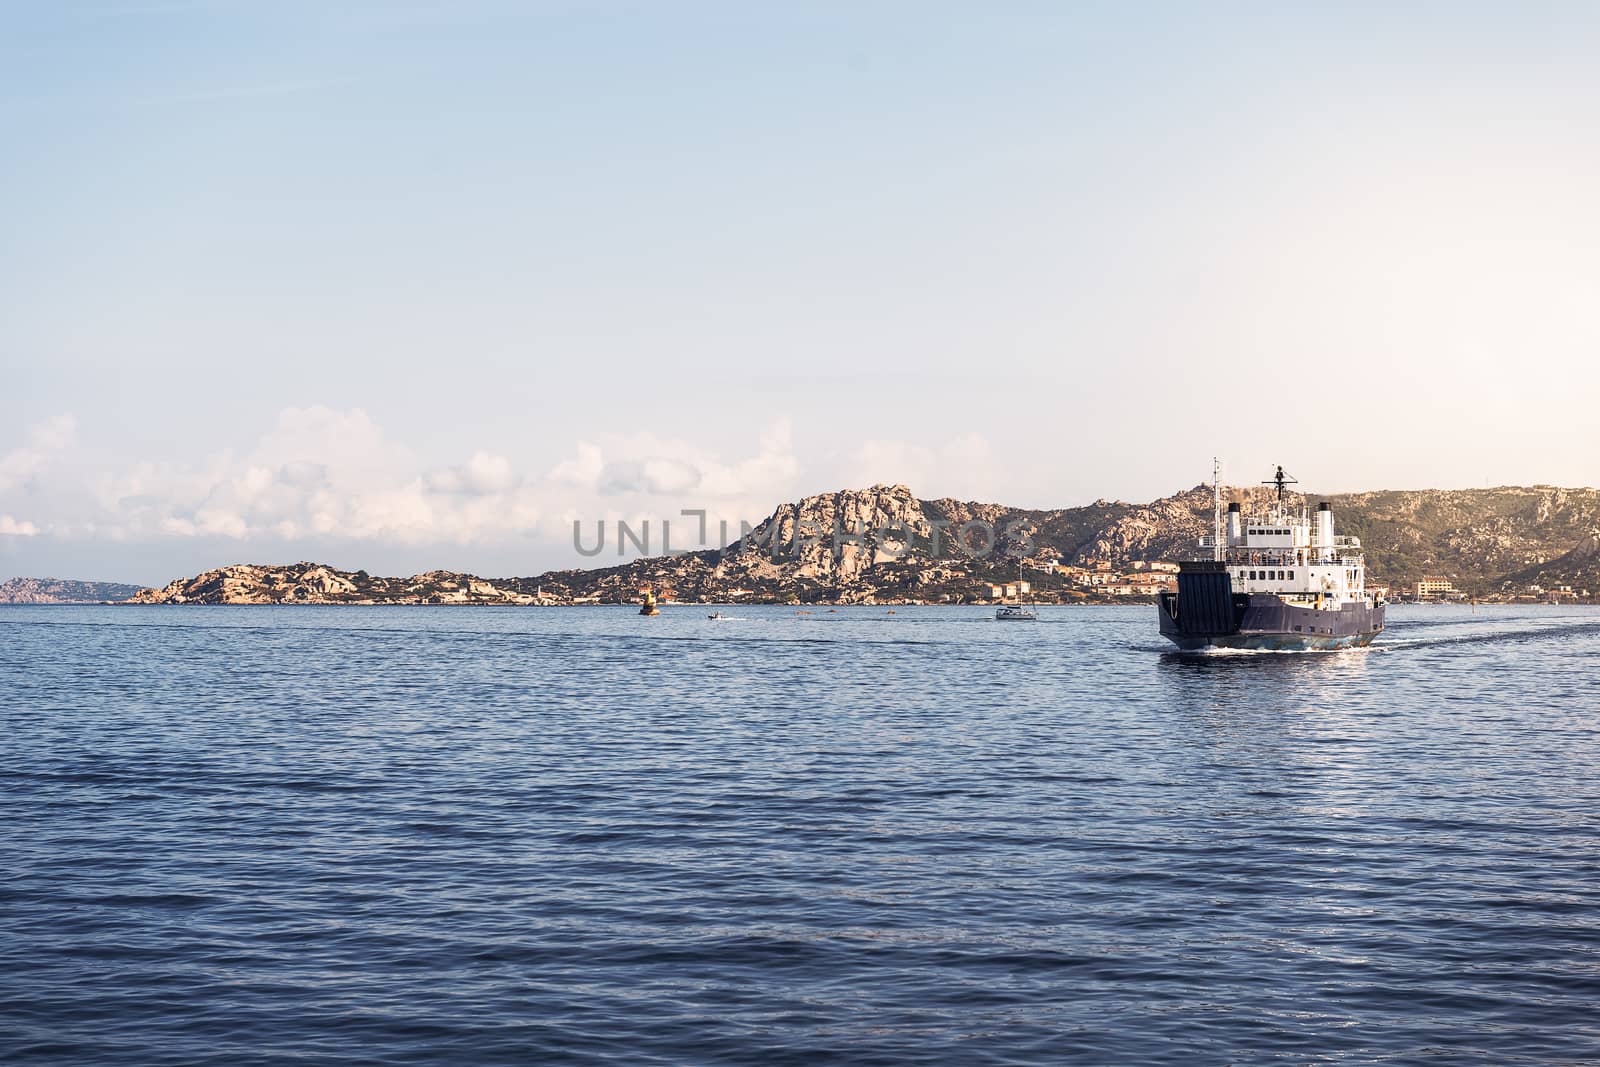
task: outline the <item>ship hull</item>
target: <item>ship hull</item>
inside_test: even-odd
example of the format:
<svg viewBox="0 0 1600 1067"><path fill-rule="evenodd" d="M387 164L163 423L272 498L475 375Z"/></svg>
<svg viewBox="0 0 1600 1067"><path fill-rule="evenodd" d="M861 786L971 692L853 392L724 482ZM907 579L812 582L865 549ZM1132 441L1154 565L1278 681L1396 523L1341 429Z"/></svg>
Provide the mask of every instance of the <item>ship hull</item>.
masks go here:
<svg viewBox="0 0 1600 1067"><path fill-rule="evenodd" d="M1384 628L1384 603L1346 603L1336 610L1287 602L1274 594L1234 594L1229 574L1222 564L1183 564L1176 593L1162 592L1157 603L1160 632L1181 649L1193 651L1210 648L1274 651L1335 650L1369 645Z"/></svg>

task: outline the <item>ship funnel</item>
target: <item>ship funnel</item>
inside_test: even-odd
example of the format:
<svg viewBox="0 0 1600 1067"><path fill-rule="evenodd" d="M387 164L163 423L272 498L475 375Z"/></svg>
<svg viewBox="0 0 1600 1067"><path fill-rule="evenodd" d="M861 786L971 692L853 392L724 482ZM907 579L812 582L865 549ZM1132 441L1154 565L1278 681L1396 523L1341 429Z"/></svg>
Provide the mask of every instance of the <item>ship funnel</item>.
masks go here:
<svg viewBox="0 0 1600 1067"><path fill-rule="evenodd" d="M1241 505L1237 502L1232 502L1228 505L1227 536L1229 544L1237 544L1242 540L1241 515Z"/></svg>
<svg viewBox="0 0 1600 1067"><path fill-rule="evenodd" d="M1318 504L1316 527L1316 543L1320 546L1326 548L1332 548L1334 543L1334 530L1331 503L1324 501Z"/></svg>

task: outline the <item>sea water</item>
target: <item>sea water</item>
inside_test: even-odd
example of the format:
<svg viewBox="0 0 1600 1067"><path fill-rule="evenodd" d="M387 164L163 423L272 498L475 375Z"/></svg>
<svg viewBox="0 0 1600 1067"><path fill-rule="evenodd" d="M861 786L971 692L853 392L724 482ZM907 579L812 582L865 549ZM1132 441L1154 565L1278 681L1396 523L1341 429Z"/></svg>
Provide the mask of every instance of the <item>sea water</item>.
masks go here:
<svg viewBox="0 0 1600 1067"><path fill-rule="evenodd" d="M623 609L0 607L0 1061L84 1064L1012 1063L1596 1062L1600 1049L1600 611L1578 608L1395 608L1375 647L1338 653L1178 655L1156 635L1156 608L1042 608L1039 621L998 623L976 608L722 608L666 606L656 619Z"/></svg>

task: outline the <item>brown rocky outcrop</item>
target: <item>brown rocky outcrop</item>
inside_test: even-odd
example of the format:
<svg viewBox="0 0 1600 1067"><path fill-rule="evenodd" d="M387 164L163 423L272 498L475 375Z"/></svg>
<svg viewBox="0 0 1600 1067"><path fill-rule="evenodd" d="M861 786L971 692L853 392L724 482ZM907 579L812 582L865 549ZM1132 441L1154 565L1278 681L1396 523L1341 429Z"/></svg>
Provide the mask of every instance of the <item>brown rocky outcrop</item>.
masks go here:
<svg viewBox="0 0 1600 1067"><path fill-rule="evenodd" d="M728 577L749 569L763 575L779 573L828 585L849 585L875 566L901 557L904 547L932 537L933 528L911 490L905 485L878 485L862 491L844 491L807 497L794 504L781 504L771 516L733 546L733 553L723 562L719 572ZM788 558L783 565L774 565L772 547Z"/></svg>

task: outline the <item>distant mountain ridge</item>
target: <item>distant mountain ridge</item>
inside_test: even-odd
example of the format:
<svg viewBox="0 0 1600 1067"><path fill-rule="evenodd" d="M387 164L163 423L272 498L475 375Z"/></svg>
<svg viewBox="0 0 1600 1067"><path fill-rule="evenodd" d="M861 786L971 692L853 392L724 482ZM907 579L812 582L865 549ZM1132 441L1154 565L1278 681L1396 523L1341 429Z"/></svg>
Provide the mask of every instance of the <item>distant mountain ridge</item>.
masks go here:
<svg viewBox="0 0 1600 1067"><path fill-rule="evenodd" d="M29 578L17 577L0 584L0 603L19 604L59 604L92 603L127 600L144 590L142 586L119 583L96 582L48 578Z"/></svg>
<svg viewBox="0 0 1600 1067"><path fill-rule="evenodd" d="M747 537L722 548L636 559L610 567L556 571L530 577L492 578L438 571L409 578L381 578L310 563L281 566L238 565L215 570L134 596L136 603L384 603L515 604L633 601L645 586L682 600L864 603L913 601L958 602L986 597L985 586L1017 577L1020 563L1129 568L1137 561L1172 560L1194 555L1195 539L1212 529L1212 488L1204 484L1146 504L1102 500L1079 507L1041 510L950 499L919 499L903 484L818 494L780 505ZM1305 497L1331 502L1339 532L1363 538L1372 582L1405 587L1425 576L1444 575L1475 595L1492 595L1511 587L1564 584L1600 592L1600 491L1596 490L1536 486L1462 490L1385 491ZM1243 502L1247 512L1265 507L1273 491L1264 487L1226 487L1225 500Z"/></svg>

